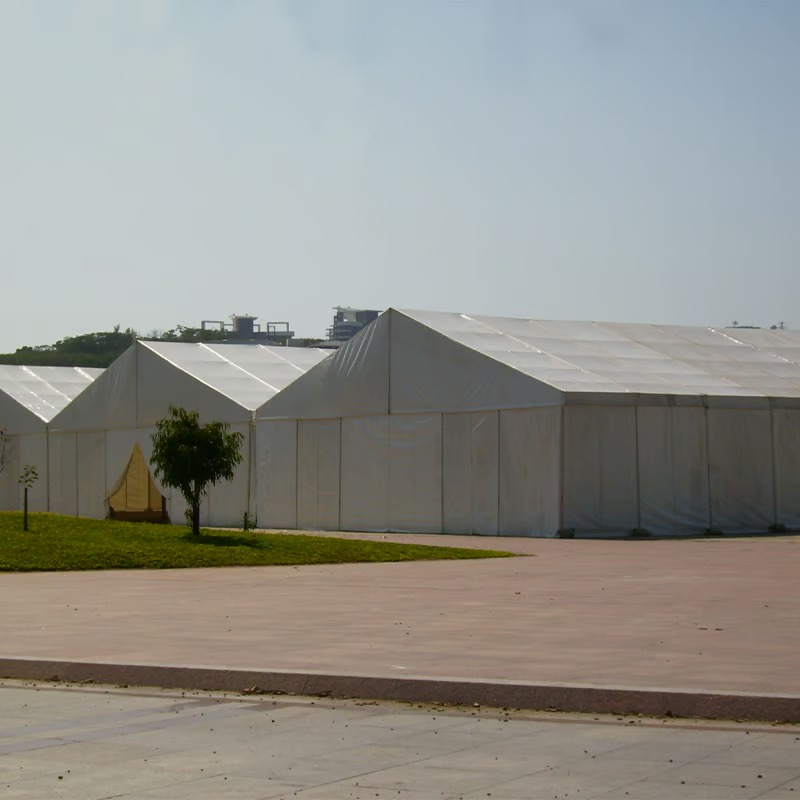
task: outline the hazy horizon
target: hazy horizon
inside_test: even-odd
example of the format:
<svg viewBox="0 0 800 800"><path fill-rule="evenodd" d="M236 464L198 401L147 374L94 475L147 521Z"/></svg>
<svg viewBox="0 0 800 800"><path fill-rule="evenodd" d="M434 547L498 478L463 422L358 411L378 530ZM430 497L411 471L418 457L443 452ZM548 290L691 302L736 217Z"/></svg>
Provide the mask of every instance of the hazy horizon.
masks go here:
<svg viewBox="0 0 800 800"><path fill-rule="evenodd" d="M792 0L407 0L403 3L341 0L0 0L0 201L4 307L0 353L92 331L132 327L142 334L247 313L266 320L286 320L299 336L322 337L336 306L415 308L517 317L707 325L800 323L793 304L800 291L800 157L800 47L800 4Z"/></svg>

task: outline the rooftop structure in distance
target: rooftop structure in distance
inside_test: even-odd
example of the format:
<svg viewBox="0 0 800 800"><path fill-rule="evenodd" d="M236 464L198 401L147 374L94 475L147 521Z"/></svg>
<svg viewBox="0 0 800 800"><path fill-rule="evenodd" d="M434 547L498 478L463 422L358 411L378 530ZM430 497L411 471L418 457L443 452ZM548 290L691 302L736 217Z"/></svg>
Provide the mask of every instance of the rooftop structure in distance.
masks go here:
<svg viewBox="0 0 800 800"><path fill-rule="evenodd" d="M261 323L256 322L257 316L233 314L230 322L219 320L202 320L201 325L201 330L212 330L216 328L226 333L225 339L244 342L251 341L269 345L286 346L295 333L289 329L289 323L285 321L268 321L262 329Z"/></svg>
<svg viewBox="0 0 800 800"><path fill-rule="evenodd" d="M358 309L349 307L336 306L332 325L327 332L329 341L342 343L349 340L370 323L377 319L381 312L377 310Z"/></svg>
<svg viewBox="0 0 800 800"><path fill-rule="evenodd" d="M730 329L761 329L763 326L750 324L743 324L734 319L731 325L725 326ZM768 327L771 330L786 330L786 323L782 321L779 322Z"/></svg>

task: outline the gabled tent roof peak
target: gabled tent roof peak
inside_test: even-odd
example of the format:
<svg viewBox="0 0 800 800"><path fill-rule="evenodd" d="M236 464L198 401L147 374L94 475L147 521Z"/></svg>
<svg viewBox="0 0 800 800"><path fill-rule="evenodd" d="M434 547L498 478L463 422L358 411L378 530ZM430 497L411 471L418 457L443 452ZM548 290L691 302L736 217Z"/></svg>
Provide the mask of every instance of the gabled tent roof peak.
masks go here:
<svg viewBox="0 0 800 800"><path fill-rule="evenodd" d="M103 369L72 367L52 367L9 365L0 365L0 392L6 398L7 415L14 418L7 421L0 419L0 426L7 426L12 430L24 425L27 416L31 423L47 423L76 397L102 373Z"/></svg>
<svg viewBox="0 0 800 800"><path fill-rule="evenodd" d="M283 389L307 370L329 356L330 352L309 348L273 347L255 343L195 343L148 341L140 341L139 344L173 366L248 410L253 411L263 402Z"/></svg>

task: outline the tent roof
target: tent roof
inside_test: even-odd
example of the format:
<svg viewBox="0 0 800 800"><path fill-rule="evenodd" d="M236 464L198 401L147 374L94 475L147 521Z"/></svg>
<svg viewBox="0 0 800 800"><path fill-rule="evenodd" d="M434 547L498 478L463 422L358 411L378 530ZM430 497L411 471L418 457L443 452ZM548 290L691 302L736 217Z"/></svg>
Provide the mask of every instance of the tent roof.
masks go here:
<svg viewBox="0 0 800 800"><path fill-rule="evenodd" d="M11 365L0 365L0 393L3 397L3 417L0 421L0 427L8 427L11 432L26 430L48 422L101 374L103 369L70 367L34 367Z"/></svg>
<svg viewBox="0 0 800 800"><path fill-rule="evenodd" d="M330 352L311 348L289 347L271 347L257 344L189 343L144 341L140 344L189 375L245 408L252 411L267 399L283 389L310 368L329 356Z"/></svg>
<svg viewBox="0 0 800 800"><path fill-rule="evenodd" d="M644 394L767 397L800 397L800 336L797 332L623 323L548 321L422 311L402 311L408 316L447 337L565 393Z"/></svg>
<svg viewBox="0 0 800 800"><path fill-rule="evenodd" d="M568 403L626 403L637 402L698 404L708 397L713 404L760 407L779 398L793 407L800 401L800 335L795 332L638 324L531 320L441 312L390 310L276 397L268 399L256 412L258 419L313 418L399 413L517 408Z"/></svg>
<svg viewBox="0 0 800 800"><path fill-rule="evenodd" d="M215 344L137 341L111 365L89 391L52 420L50 427L52 431L125 429L150 426L167 414L170 404L198 411L204 421L217 420L232 423L249 421L255 408L281 391L312 366L329 357L330 353L306 348L270 347L253 344Z"/></svg>

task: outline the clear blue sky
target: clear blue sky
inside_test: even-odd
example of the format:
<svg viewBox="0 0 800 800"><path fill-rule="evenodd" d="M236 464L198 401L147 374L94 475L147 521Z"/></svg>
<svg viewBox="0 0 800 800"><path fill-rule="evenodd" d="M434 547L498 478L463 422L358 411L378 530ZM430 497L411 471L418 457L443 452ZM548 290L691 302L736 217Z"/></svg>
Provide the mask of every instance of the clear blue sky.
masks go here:
<svg viewBox="0 0 800 800"><path fill-rule="evenodd" d="M336 304L409 307L533 317L701 324L800 322L800 1L787 0L203 0L0 0L0 256L3 303L0 351L121 324L145 332L242 312L289 322L300 335L321 335Z"/></svg>

